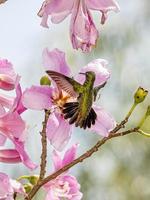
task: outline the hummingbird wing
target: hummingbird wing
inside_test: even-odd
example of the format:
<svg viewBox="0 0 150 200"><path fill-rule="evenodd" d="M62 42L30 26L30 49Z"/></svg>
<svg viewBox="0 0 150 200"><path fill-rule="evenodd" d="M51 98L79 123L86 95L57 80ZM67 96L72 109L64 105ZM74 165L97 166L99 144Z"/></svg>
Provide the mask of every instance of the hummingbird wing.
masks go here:
<svg viewBox="0 0 150 200"><path fill-rule="evenodd" d="M69 94L73 97L78 97L80 92L81 94L82 92L82 90L83 86L79 83L73 79L66 76L60 73L53 71L50 70L45 72L50 76L52 80L54 80L58 87L59 88L63 90Z"/></svg>
<svg viewBox="0 0 150 200"><path fill-rule="evenodd" d="M97 93L98 95L99 90L105 86L107 82L104 82L104 83L95 87L93 91L94 95L94 101L96 101Z"/></svg>

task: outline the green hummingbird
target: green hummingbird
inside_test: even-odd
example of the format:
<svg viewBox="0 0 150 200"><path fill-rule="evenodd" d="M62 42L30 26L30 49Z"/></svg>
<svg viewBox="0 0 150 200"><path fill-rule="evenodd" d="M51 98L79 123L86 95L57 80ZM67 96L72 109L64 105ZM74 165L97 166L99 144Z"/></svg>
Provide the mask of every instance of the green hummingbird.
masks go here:
<svg viewBox="0 0 150 200"><path fill-rule="evenodd" d="M71 124L75 123L75 126L78 127L86 129L87 127L90 128L92 124L93 125L94 125L97 117L96 113L92 107L93 102L95 101L99 90L105 86L106 82L98 86L94 87L95 77L95 73L92 71L88 71L84 73L79 73L85 75L85 80L83 84L83 85L76 81L74 79L57 72L48 70L50 71L46 71L46 72L56 84L58 88L59 89L63 90L69 94L72 97L76 98L78 100L75 102L69 102L64 104L63 109L64 118L69 120L69 124Z"/></svg>

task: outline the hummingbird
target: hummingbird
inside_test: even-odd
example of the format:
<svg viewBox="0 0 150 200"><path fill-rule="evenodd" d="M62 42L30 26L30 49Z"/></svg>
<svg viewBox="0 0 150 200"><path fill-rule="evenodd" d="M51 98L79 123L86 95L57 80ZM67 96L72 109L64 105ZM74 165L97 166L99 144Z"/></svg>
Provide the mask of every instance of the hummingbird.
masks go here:
<svg viewBox="0 0 150 200"><path fill-rule="evenodd" d="M92 107L93 103L96 99L99 90L105 86L106 82L102 84L95 87L94 88L95 77L95 73L92 71L88 71L84 73L80 73L80 74L85 75L85 80L83 84L81 84L72 78L71 78L60 73L53 71L49 70L45 72L50 76L50 77L56 84L58 88L58 89L63 90L68 93L71 97L78 99L74 102L68 102L63 105L63 110L62 110L65 119L69 119L69 124L75 124L76 127L80 126L79 127L84 129L89 128L93 125L94 125L97 118L97 114L96 113Z"/></svg>

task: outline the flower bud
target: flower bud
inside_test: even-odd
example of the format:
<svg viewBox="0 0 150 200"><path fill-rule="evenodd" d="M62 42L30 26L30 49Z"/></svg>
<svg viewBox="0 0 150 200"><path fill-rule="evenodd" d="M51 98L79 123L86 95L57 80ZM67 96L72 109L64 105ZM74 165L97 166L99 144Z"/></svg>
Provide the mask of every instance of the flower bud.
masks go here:
<svg viewBox="0 0 150 200"><path fill-rule="evenodd" d="M39 178L39 176L37 175L32 175L31 177L30 175L28 179L31 184L34 185L36 184Z"/></svg>
<svg viewBox="0 0 150 200"><path fill-rule="evenodd" d="M35 185L37 182L39 178L39 176L37 175L30 175L32 176L28 175L25 175L20 177L19 176L18 180L22 180L25 179L29 181L29 183L32 183L30 184Z"/></svg>
<svg viewBox="0 0 150 200"><path fill-rule="evenodd" d="M51 82L49 78L47 77L49 76L44 75L46 76L41 77L40 81L40 85L46 85L50 86L51 84Z"/></svg>
<svg viewBox="0 0 150 200"><path fill-rule="evenodd" d="M148 91L141 87L139 87L136 92L134 96L134 99L136 104L142 103L145 99L148 93Z"/></svg>
<svg viewBox="0 0 150 200"><path fill-rule="evenodd" d="M33 186L32 184L28 183L26 184L24 184L24 188L26 192L27 193L28 193L32 190Z"/></svg>

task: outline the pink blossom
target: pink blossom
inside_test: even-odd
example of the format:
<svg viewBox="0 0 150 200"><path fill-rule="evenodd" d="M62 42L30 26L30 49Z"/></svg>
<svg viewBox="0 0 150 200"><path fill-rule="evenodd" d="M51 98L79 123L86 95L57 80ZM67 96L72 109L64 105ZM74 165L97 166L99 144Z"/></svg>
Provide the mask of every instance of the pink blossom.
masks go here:
<svg viewBox="0 0 150 200"><path fill-rule="evenodd" d="M24 92L22 98L23 105L28 108L38 110L47 109L51 109L51 114L48 121L47 128L47 136L50 142L57 150L61 151L65 147L69 140L71 136L73 125L70 125L66 119L65 121L62 111L63 105L67 102L75 100L67 93L62 90L58 89L54 83L54 87L44 86L33 86ZM71 76L70 72L64 58L64 53L56 49L50 52L46 49L43 54L44 59L43 63L45 63L46 70L54 70L58 72L61 71L61 73L67 75L67 71L69 73L68 76ZM94 109L97 115L97 119L95 125L88 129L93 131L100 135L107 137L109 133L115 126L115 121L111 115L106 111L100 107L94 106ZM81 69L81 72L91 71L95 72L96 76L95 85L96 86L103 83L107 81L110 76L110 73L106 67L107 65L107 61L102 59L98 59L93 61L86 66ZM84 75L79 75L74 78L82 83L84 80ZM62 62L59 61L62 59ZM46 62L45 60L46 57Z"/></svg>
<svg viewBox="0 0 150 200"><path fill-rule="evenodd" d="M45 0L38 14L42 19L41 25L48 28L48 23L47 25L48 17L50 14L52 23L59 23L65 19L70 13L71 15L70 32L70 36L74 50L79 48L83 50L81 51L87 52L91 51L92 47L95 46L98 36L98 31L95 26L90 10L96 10L101 12L102 13L101 20L101 24L104 24L107 18L107 13L112 10L113 11L118 12L119 10L119 6L115 0L69 0L71 1L65 0Z"/></svg>
<svg viewBox="0 0 150 200"><path fill-rule="evenodd" d="M1 88L3 89L15 89L16 95L15 97L11 97L7 95L3 94L0 94L0 146L4 146L7 139L11 140L11 141L14 145L14 149L1 149L0 152L0 162L13 163L23 162L27 167L31 169L35 169L37 166L30 159L27 153L26 153L24 145L25 145L25 141L27 133L26 128L26 124L24 120L22 118L20 114L26 110L21 101L22 94L21 87L19 83L20 76L16 75L13 69L11 64L6 60L2 60L1 62L0 60L0 74L5 74L5 76L10 76L10 80L11 78L13 83L10 88L10 84L4 84L8 86L6 88Z"/></svg>
<svg viewBox="0 0 150 200"><path fill-rule="evenodd" d="M9 178L8 175L4 174L5 173L0 173L0 199L5 200L11 200L15 199L13 197L14 193L18 193L24 195L25 193L23 186L18 182L15 180Z"/></svg>
<svg viewBox="0 0 150 200"><path fill-rule="evenodd" d="M3 147L7 139L11 140L15 147L16 148L12 150L6 149L0 150L0 162L12 163L23 162L27 167L31 169L35 169L37 167L30 159L24 148L25 140L27 132L26 131L25 122L21 119L20 115L16 112L12 113L9 113L5 115L0 117L0 145Z"/></svg>
<svg viewBox="0 0 150 200"><path fill-rule="evenodd" d="M16 84L17 84L19 77L14 71L14 70L11 63L8 60L4 59L2 60L0 60L0 88L4 90L12 90L14 89Z"/></svg>
<svg viewBox="0 0 150 200"><path fill-rule="evenodd" d="M10 151L9 149L4 149L0 150L0 162L12 163L23 162L27 167L31 169L34 169L38 166L31 161L24 148L24 145L27 133L26 129L26 125L17 111L14 111L14 113L12 108L12 112L6 112L4 111L3 115L0 116L0 146L4 146L7 139L11 140L15 147L16 148ZM11 107L15 109L14 110L18 107L13 106L15 107Z"/></svg>
<svg viewBox="0 0 150 200"><path fill-rule="evenodd" d="M64 199L69 200L79 200L82 198L82 194L80 191L80 186L75 177L70 175L68 171L63 174L62 174L55 179L47 183L44 187L47 192L46 199L47 200L60 200L64 198ZM53 159L54 167L55 171L68 164L74 160L76 156L77 145L73 145L65 154L63 160L55 150L53 153Z"/></svg>
<svg viewBox="0 0 150 200"><path fill-rule="evenodd" d="M23 105L21 101L22 93L21 87L19 83L17 83L15 87L16 96L14 97L15 96L11 96L4 94L1 93L0 96L0 104L1 108L0 111L0 115L2 115L7 112L12 113L10 112L15 112L15 111L19 114L20 114L26 110L26 109Z"/></svg>

